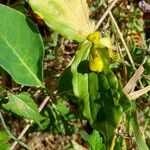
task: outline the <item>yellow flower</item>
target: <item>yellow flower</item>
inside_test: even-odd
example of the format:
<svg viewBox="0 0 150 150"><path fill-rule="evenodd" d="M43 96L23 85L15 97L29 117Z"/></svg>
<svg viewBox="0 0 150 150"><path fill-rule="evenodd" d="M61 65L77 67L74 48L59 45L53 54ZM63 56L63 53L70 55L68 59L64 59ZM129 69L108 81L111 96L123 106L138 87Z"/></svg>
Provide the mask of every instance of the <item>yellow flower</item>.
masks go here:
<svg viewBox="0 0 150 150"><path fill-rule="evenodd" d="M100 44L100 40L101 36L100 37L100 32L95 31L97 32L92 33L87 36L87 40L91 42L95 45L99 44L98 45Z"/></svg>
<svg viewBox="0 0 150 150"><path fill-rule="evenodd" d="M104 67L104 58L103 54L101 50L102 48L106 48L108 49L107 53L109 58L112 58L110 59L115 60L115 56L112 50L112 46L110 37L102 38L101 37L100 32L97 32L97 31L93 33L89 35L88 34L87 40L91 42L92 42L91 53L89 63L89 67L91 71L100 72L102 72Z"/></svg>
<svg viewBox="0 0 150 150"><path fill-rule="evenodd" d="M92 51L90 56L89 67L91 71L100 72L103 70L104 64L101 56L97 50L95 49L90 50Z"/></svg>

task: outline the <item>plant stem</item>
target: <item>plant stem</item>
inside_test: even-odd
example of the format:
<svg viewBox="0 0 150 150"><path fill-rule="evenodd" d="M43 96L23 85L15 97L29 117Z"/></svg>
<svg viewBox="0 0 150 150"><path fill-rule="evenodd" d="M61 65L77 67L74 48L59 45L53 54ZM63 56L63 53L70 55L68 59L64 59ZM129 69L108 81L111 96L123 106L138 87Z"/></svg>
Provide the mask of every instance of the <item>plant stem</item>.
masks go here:
<svg viewBox="0 0 150 150"><path fill-rule="evenodd" d="M11 133L6 125L1 112L0 110L0 119L4 128L8 134L10 138L14 140L18 143L24 147L28 150L31 150L31 148L30 148L24 143L20 141L13 135Z"/></svg>
<svg viewBox="0 0 150 150"><path fill-rule="evenodd" d="M147 146L145 141L142 137L139 125L138 123L136 111L132 111L131 117L131 121L133 132L135 136L136 142L139 150L148 150L148 146Z"/></svg>

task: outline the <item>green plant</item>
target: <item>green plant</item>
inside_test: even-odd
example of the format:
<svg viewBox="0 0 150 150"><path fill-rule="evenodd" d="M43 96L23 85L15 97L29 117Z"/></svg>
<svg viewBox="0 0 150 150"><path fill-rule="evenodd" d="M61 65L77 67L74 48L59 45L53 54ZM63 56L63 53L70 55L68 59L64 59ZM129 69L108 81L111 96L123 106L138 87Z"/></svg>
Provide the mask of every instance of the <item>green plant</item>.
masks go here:
<svg viewBox="0 0 150 150"><path fill-rule="evenodd" d="M40 115L37 105L28 93L24 93L14 94L8 90L0 89L0 96L1 108L4 111L10 111L26 119L32 123L38 123L39 127L46 129L48 124L52 123L56 130L53 132L58 132L67 133L66 129L71 131L76 130L80 130L79 127L73 129L72 125L67 128L65 126L66 122L71 118L87 119L92 129L92 134L89 135L84 131L79 132L83 138L89 145L91 150L111 150L115 149L118 150L128 146L128 142L123 138L116 134L116 131L122 121L124 121L126 128L130 134L134 133L136 139L137 145L140 150L148 150L146 143L140 134L140 130L137 120L136 107L135 103L130 101L130 94L135 94L133 93L125 92L120 81L113 71L113 65L120 65L121 63L118 58L127 54L115 54L112 49L112 41L110 35L108 36L107 32L103 33L95 30L99 27L99 22L96 26L96 21L90 19L90 10L85 0L28 0L28 2L35 14L45 21L48 27L55 31L55 33L59 33L66 38L73 41L77 41L79 45L71 65L65 70L60 79L58 90L59 96L65 99L69 98L78 105L79 111L76 115L65 106L65 102L59 99L56 104L51 103L49 107L50 113L46 112ZM0 48L1 52L0 59L0 66L8 72L16 83L26 86L35 86L45 90L48 94L48 90L43 83L43 68L44 46L41 36L36 25L27 17L18 11L6 6L0 4L0 16L1 20L0 25ZM130 22L128 25L130 30L139 30L138 22ZM108 11L108 12L112 20L112 28L117 26L112 13ZM104 1L100 1L100 6L106 6L107 2ZM137 11L132 19L136 20L139 16ZM132 73L135 68L131 58ZM117 31L114 29L113 33L120 32L117 27ZM127 50L126 43L121 35L124 44ZM141 95L147 93L143 91ZM132 99L134 99L134 95L132 95ZM6 125L4 129L8 129ZM130 57L130 52L127 53ZM47 118L50 116L49 121ZM57 45L55 40L55 46Z"/></svg>

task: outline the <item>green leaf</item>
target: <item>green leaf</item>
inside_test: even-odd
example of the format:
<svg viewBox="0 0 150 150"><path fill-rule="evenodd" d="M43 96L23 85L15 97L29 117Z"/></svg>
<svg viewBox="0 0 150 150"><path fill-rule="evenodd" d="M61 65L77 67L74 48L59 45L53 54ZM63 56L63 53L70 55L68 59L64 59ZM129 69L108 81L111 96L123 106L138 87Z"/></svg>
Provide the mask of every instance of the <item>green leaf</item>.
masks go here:
<svg viewBox="0 0 150 150"><path fill-rule="evenodd" d="M86 0L58 0L29 0L29 3L35 13L36 13L42 18L43 18L47 25L55 31L56 31L67 37L72 40L76 40L80 42L84 41L89 33L92 33L94 30L94 26L95 26L94 22L89 19L89 10Z"/></svg>
<svg viewBox="0 0 150 150"><path fill-rule="evenodd" d="M0 132L0 143L4 143L8 142L9 138L9 136L6 131L2 130Z"/></svg>
<svg viewBox="0 0 150 150"><path fill-rule="evenodd" d="M88 135L85 131L80 131L80 134L85 141L89 144L90 148L90 150L105 150L105 147L102 141L102 137L101 139L99 132L95 130L93 130L92 134Z"/></svg>
<svg viewBox="0 0 150 150"><path fill-rule="evenodd" d="M67 106L67 102L62 100L63 99L58 99L56 105L57 109L61 114L62 115L64 116L69 113L70 110Z"/></svg>
<svg viewBox="0 0 150 150"><path fill-rule="evenodd" d="M32 99L28 93L22 93L18 95L16 95L10 94L9 96L9 100L7 104L3 104L2 106L6 109L12 111L12 112L17 114L18 115L27 119L32 120L36 122L39 122L42 118L42 117L39 113L38 108L36 104L33 99Z"/></svg>
<svg viewBox="0 0 150 150"><path fill-rule="evenodd" d="M92 134L90 136L88 140L88 141L90 144L91 148L89 149L94 150L104 150L105 149L103 143L102 142L102 138L100 136L99 132L95 130L94 130Z"/></svg>
<svg viewBox="0 0 150 150"><path fill-rule="evenodd" d="M0 150L9 150L9 143L8 145L9 136L6 131L2 130L0 132Z"/></svg>
<svg viewBox="0 0 150 150"><path fill-rule="evenodd" d="M5 143L0 143L0 150L9 150L9 144Z"/></svg>
<svg viewBox="0 0 150 150"><path fill-rule="evenodd" d="M42 71L43 49L43 44L41 38L41 37L35 24L32 22L24 15L20 12L3 5L0 5L0 20L1 18L0 25L0 54L1 52L0 59L0 66L4 68L12 77L17 83L28 86L43 86L42 83L43 78L42 75Z"/></svg>
<svg viewBox="0 0 150 150"><path fill-rule="evenodd" d="M88 142L89 138L89 136L87 132L83 130L79 132L82 138L87 142Z"/></svg>
<svg viewBox="0 0 150 150"><path fill-rule="evenodd" d="M75 59L71 66L73 91L74 91L75 96L78 98L78 102L76 99L76 101L80 106L81 107L83 112L83 116L87 118L90 122L93 128L99 131L103 134L104 138L104 141L107 146L107 149L113 149L115 145L115 131L119 124L121 120L123 113L124 112L129 110L130 104L128 99L123 92L121 85L120 85L118 80L115 75L110 68L106 65L106 67L103 72L98 73L92 72L89 69L89 53L91 46L91 45L87 43L87 44L83 45L76 53ZM105 61L107 65L107 59L103 58Z"/></svg>
<svg viewBox="0 0 150 150"><path fill-rule="evenodd" d="M140 131L139 124L138 125L137 115L135 111L133 111L131 117L131 123L132 127L134 136L135 134L136 143L138 147L139 150L149 150L149 149L146 144L144 140Z"/></svg>
<svg viewBox="0 0 150 150"><path fill-rule="evenodd" d="M126 150L127 149L126 146L125 140L124 142L123 139L124 141L123 137L117 137L117 139L115 141L115 145L114 150Z"/></svg>
<svg viewBox="0 0 150 150"><path fill-rule="evenodd" d="M103 134L107 149L113 149L115 144L115 140L114 142L115 136L115 131L119 124L120 123L123 112L123 109L119 103L120 99L124 98L122 97L120 97L120 93L117 92L118 88L118 82L115 76L111 70L107 68L107 72L105 72L99 73L98 77L99 81L99 85L100 99L96 102L101 106L100 108L97 115L97 120L93 123L93 127L99 131Z"/></svg>
<svg viewBox="0 0 150 150"><path fill-rule="evenodd" d="M92 117L90 106L91 105L89 99L90 99L89 90L89 84L88 78L89 68L88 61L87 61L91 45L92 44L88 44L90 43L83 45L76 53L75 59L71 67L71 71L73 75L72 81L73 89L75 95L78 99L78 102L82 104L83 108L83 114L87 119L91 121L93 120Z"/></svg>
<svg viewBox="0 0 150 150"><path fill-rule="evenodd" d="M118 88L121 88L118 83L118 80L109 68L105 69L106 71L102 73L98 74L94 72L90 72L89 68L89 64L88 57L91 46L90 44L84 44L76 53L75 59L71 67L71 71L73 76L72 79L73 90L75 95L78 99L77 103L81 103L83 108L83 114L91 123L95 120L97 119L97 115L98 111L100 108L105 109L105 107L103 103L103 100L107 102L109 107L112 106L112 112L116 110L113 109L118 109L115 111L120 112L119 109L123 109L119 105L120 97L124 99L124 95L120 89L120 93L118 92ZM126 105L125 101L123 104ZM106 99L110 99L109 101Z"/></svg>
<svg viewBox="0 0 150 150"><path fill-rule="evenodd" d="M71 71L73 75L73 81L72 81L74 93L76 97L81 97L80 94L81 95L85 93L83 92L88 89L87 88L86 86L88 86L87 83L88 83L86 79L88 79L89 68L88 65L88 61L87 61L90 50L91 44L88 43L88 44L83 45L76 53L74 62L73 62L71 67ZM83 99L85 96L84 94L82 97ZM81 87L86 87L84 88ZM83 84L82 82L83 80ZM87 84L84 84L85 83Z"/></svg>
<svg viewBox="0 0 150 150"><path fill-rule="evenodd" d="M88 61L91 44L87 43L88 44L83 45L76 53L75 59L71 67L71 71L73 75L72 81L73 89L75 95L78 99L78 103L79 103L83 104L81 105L83 112L83 116L85 117L92 123L96 118L97 113L100 106L96 103L96 100L99 99L100 96L98 82L97 74L94 72L90 72L89 67L89 61Z"/></svg>
<svg viewBox="0 0 150 150"><path fill-rule="evenodd" d="M59 35L58 37L59 33L57 32L55 32L51 34L51 46L56 47L58 42L58 39Z"/></svg>
<svg viewBox="0 0 150 150"><path fill-rule="evenodd" d="M114 108L105 104L105 105L99 112L97 117L97 121L93 123L93 127L98 130L103 134L105 143L108 150L109 149L113 149L115 145L115 131L119 124L121 120L122 112L121 107Z"/></svg>

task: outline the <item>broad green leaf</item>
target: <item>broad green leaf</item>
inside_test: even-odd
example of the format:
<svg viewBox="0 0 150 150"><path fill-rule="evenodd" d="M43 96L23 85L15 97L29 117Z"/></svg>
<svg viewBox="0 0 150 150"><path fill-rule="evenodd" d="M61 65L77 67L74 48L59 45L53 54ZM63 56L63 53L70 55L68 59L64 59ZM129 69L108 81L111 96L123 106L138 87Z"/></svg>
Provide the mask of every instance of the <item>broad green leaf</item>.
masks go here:
<svg viewBox="0 0 150 150"><path fill-rule="evenodd" d="M42 83L42 71L43 49L43 44L37 28L35 24L32 22L24 15L20 12L3 5L0 5L0 20L1 18L0 25L0 66L4 68L12 77L17 83L28 86L43 86Z"/></svg>
<svg viewBox="0 0 150 150"><path fill-rule="evenodd" d="M73 86L74 93L76 97L80 97L80 93L81 94L84 90L84 88L81 87L80 86L80 85L78 85L80 79L81 85L82 86L82 84L85 88L86 90L86 86L88 85L84 85L82 82L82 80L83 78L86 82L88 78L89 69L88 66L85 65L88 64L88 61L87 61L90 50L91 45L90 44L86 44L84 45L76 52L75 59L71 67L71 71L73 74L74 75L73 80L72 82ZM83 91L79 91L80 88L83 90ZM83 98L85 97L84 95Z"/></svg>
<svg viewBox="0 0 150 150"><path fill-rule="evenodd" d="M124 102L122 105L121 102L126 101L128 100L120 89L121 87L118 82L119 82L116 77L110 69L106 69L108 70L105 72L99 73L98 77L99 85L100 99L96 102L101 106L97 114L97 120L93 123L93 127L99 131L103 134L107 149L113 149L115 145L115 131L119 124L121 120L123 113L123 111L127 111L127 107L129 107L128 102Z"/></svg>
<svg viewBox="0 0 150 150"><path fill-rule="evenodd" d="M92 33L94 30L94 26L95 26L94 22L89 19L89 10L86 0L29 0L29 3L35 13L36 13L42 18L43 18L47 25L54 30L57 31L68 38L72 40L76 40L80 42L84 41L89 33Z"/></svg>
<svg viewBox="0 0 150 150"><path fill-rule="evenodd" d="M6 109L12 111L12 112L17 114L18 115L27 119L32 120L36 122L39 122L42 118L42 117L39 113L38 108L36 104L33 99L32 99L28 93L22 93L18 95L16 95L10 94L9 96L9 100L7 104L3 104L2 106Z"/></svg>
<svg viewBox="0 0 150 150"><path fill-rule="evenodd" d="M132 114L131 119L131 123L133 131L134 137L135 135L136 143L137 145L139 150L149 150L149 149L146 144L146 143L143 138L141 133L140 130L137 118L137 115L135 111L133 111Z"/></svg>
<svg viewBox="0 0 150 150"><path fill-rule="evenodd" d="M89 66L88 68L89 64L88 61L87 61L91 45L92 44L88 44L90 43L83 45L76 53L75 59L71 67L71 71L73 75L72 81L73 89L75 96L78 98L79 102L79 103L83 104L83 116L87 118L92 122L93 118L92 119L91 108L90 100L89 89L89 79L88 81Z"/></svg>

